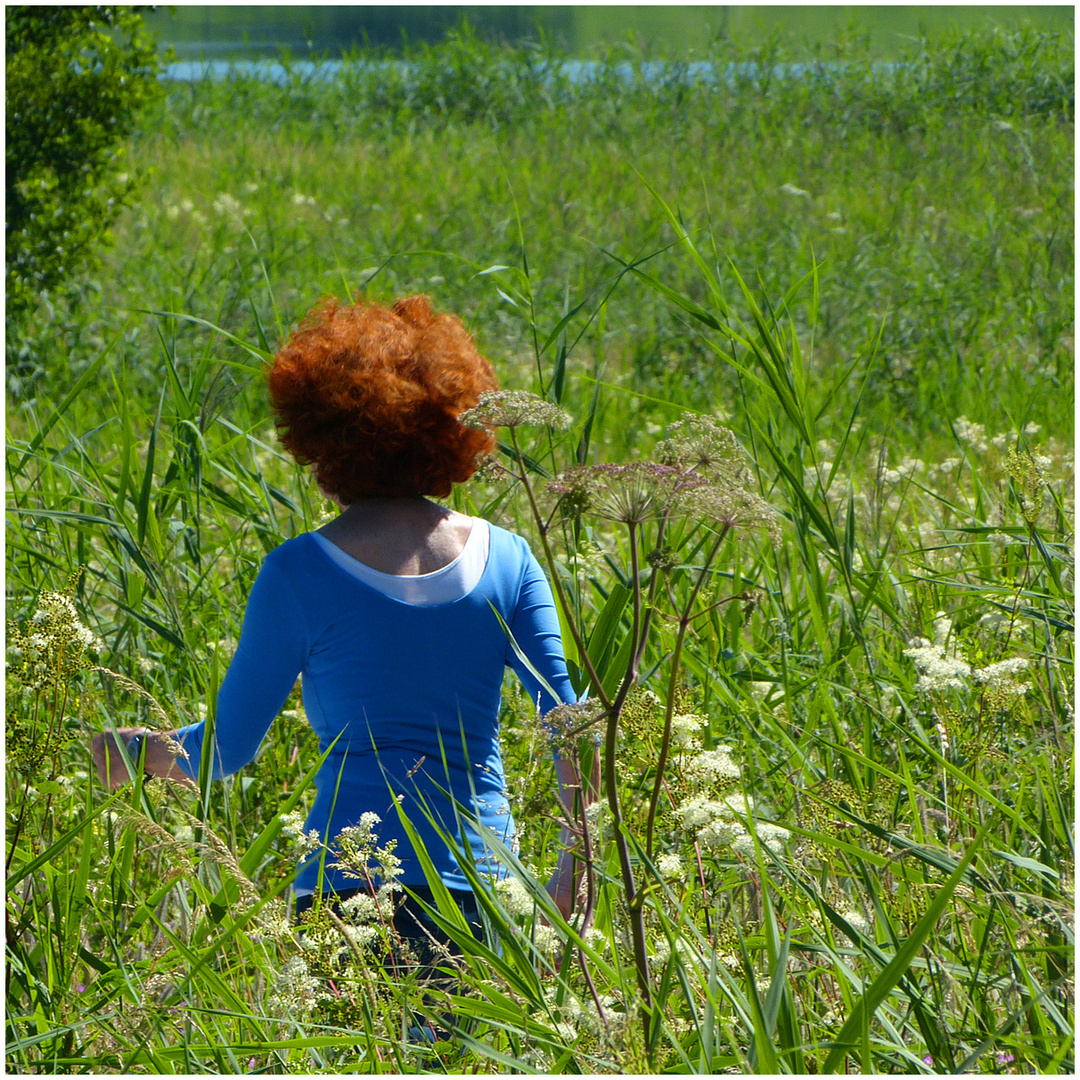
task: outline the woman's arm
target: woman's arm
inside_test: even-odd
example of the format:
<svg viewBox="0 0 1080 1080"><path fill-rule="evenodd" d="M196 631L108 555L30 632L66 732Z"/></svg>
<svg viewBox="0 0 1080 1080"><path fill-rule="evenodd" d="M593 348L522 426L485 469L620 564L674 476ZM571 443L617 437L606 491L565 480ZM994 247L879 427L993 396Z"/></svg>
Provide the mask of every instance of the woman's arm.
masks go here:
<svg viewBox="0 0 1080 1080"><path fill-rule="evenodd" d="M559 697L559 701L550 701L550 695L508 644L507 660L540 711L545 713L560 703L571 703L577 700L567 670L559 621L551 588L538 562L530 553L524 573L517 606L510 624L511 634L529 662ZM555 870L547 885L547 890L566 919L572 914L577 888L573 847L577 841L575 834L564 826L560 836L560 852ZM573 821L575 799L580 790L582 807L591 801L591 786L582 784L573 760L556 755L555 762L560 799L566 820Z"/></svg>
<svg viewBox="0 0 1080 1080"><path fill-rule="evenodd" d="M302 609L290 583L270 557L264 564L249 595L240 641L219 691L211 752L211 776L216 779L235 772L252 760L268 730L292 690L311 647ZM173 732L145 732L145 771L152 776L198 779L208 725L205 720ZM128 779L112 735L99 735L92 741L93 755L102 781L116 788ZM130 728L117 732L126 742L140 731Z"/></svg>
<svg viewBox="0 0 1080 1080"><path fill-rule="evenodd" d="M522 662L508 641L506 660L518 676L530 697L543 714L560 704L576 702L577 696L568 676L558 615L550 585L535 557L529 551L515 610L508 624L514 640L536 670L560 698L554 702L532 673Z"/></svg>

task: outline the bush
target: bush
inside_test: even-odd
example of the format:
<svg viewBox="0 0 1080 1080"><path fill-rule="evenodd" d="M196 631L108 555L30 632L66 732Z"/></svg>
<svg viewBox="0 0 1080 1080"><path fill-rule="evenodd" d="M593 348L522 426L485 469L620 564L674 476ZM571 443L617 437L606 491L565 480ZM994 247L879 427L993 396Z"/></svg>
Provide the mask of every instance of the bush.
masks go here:
<svg viewBox="0 0 1080 1080"><path fill-rule="evenodd" d="M8 323L28 312L42 295L50 292L92 259L92 252L135 185L128 173L119 171L123 140L131 130L137 110L158 91L156 45L146 32L137 9L114 7L20 7L6 9L7 98L6 103L6 278Z"/></svg>

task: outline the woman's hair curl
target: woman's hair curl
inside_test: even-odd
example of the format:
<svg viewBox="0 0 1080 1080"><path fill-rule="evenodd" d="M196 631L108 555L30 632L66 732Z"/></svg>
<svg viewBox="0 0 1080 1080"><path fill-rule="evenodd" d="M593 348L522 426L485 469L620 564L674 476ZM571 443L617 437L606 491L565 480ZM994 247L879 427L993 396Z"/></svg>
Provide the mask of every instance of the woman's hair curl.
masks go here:
<svg viewBox="0 0 1080 1080"><path fill-rule="evenodd" d="M494 373L457 316L434 313L426 295L399 299L390 309L362 301L342 307L334 298L315 307L278 353L269 374L269 391L282 443L300 464L314 464L320 485L346 505L365 495L446 495L475 471L478 458L494 447L490 433L461 425L457 416L476 405L482 392L498 389Z"/></svg>

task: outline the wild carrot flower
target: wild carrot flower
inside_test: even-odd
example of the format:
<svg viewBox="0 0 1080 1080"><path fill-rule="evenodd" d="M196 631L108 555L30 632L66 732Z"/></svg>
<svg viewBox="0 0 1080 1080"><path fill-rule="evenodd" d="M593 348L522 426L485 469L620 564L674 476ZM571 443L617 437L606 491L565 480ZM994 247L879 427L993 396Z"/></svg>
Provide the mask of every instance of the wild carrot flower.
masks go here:
<svg viewBox="0 0 1080 1080"><path fill-rule="evenodd" d="M618 465L608 464L573 467L548 485L548 491L560 497L564 512L578 513L589 511L602 518L631 525L662 516L674 508L675 500L693 488L704 486L704 481L676 467L641 461Z"/></svg>
<svg viewBox="0 0 1080 1080"><path fill-rule="evenodd" d="M510 390L506 391L488 391L481 395L476 406L463 412L458 419L464 426L490 430L500 427L515 427L527 425L537 425L560 429L568 427L571 422L570 416L556 405L528 392Z"/></svg>
<svg viewBox="0 0 1080 1080"><path fill-rule="evenodd" d="M732 432L706 417L688 413L668 428L668 437L657 444L656 455L661 463L677 467L703 481L700 485L683 484L680 510L710 519L718 524L745 530L765 528L771 536L779 537L776 513L752 488L753 480L746 455Z"/></svg>
<svg viewBox="0 0 1080 1080"><path fill-rule="evenodd" d="M658 443L656 449L657 460L665 464L691 467L704 474L730 472L732 468L743 469L746 465L745 456L733 432L717 424L709 417L686 413L681 419L669 426L667 438Z"/></svg>

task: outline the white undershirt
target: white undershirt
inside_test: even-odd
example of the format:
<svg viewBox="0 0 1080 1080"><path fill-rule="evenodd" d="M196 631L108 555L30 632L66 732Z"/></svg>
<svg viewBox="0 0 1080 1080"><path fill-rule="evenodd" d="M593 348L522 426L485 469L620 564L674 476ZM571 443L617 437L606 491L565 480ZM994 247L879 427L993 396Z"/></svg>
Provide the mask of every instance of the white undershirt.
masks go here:
<svg viewBox="0 0 1080 1080"><path fill-rule="evenodd" d="M395 600L414 606L433 606L452 602L466 595L476 586L485 569L490 545L490 534L488 523L482 519L473 518L471 531L462 550L456 558L436 571L419 575L396 575L378 571L350 556L334 543L317 532L311 533L322 549L336 564L352 576Z"/></svg>

